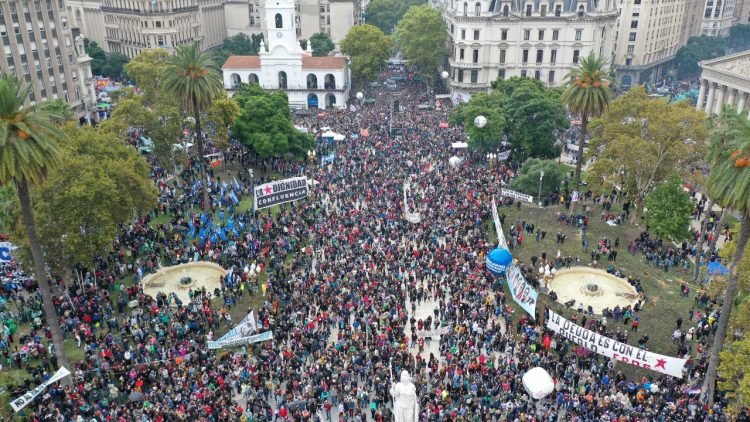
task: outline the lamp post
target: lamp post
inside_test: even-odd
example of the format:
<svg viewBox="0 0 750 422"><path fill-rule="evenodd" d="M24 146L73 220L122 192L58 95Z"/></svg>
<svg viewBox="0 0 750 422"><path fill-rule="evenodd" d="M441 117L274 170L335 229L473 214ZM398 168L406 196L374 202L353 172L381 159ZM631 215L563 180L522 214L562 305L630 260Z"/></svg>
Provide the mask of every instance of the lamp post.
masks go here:
<svg viewBox="0 0 750 422"><path fill-rule="evenodd" d="M359 103L360 107L362 107L362 103L364 96L364 95L361 91L356 93L356 97Z"/></svg>
<svg viewBox="0 0 750 422"><path fill-rule="evenodd" d="M542 200L541 196L542 192L542 184L544 173L543 171L540 171L539 183L538 200L538 206L536 216L536 227L540 226L539 225L540 212L542 205Z"/></svg>
<svg viewBox="0 0 750 422"><path fill-rule="evenodd" d="M444 70L444 71L441 72L441 79L443 80L446 91L447 92L449 92L447 79L448 80L450 76L450 74L449 72Z"/></svg>

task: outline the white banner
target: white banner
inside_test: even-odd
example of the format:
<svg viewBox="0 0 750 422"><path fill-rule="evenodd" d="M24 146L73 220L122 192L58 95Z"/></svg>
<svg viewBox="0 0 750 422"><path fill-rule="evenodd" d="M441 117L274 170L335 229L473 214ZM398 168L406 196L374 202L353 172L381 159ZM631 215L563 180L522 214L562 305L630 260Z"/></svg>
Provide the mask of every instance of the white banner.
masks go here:
<svg viewBox="0 0 750 422"><path fill-rule="evenodd" d="M32 390L28 391L20 397L10 402L11 406L16 413L29 404L36 397L50 385L66 376L70 375L70 372L65 367L61 367L52 377Z"/></svg>
<svg viewBox="0 0 750 422"><path fill-rule="evenodd" d="M417 337L419 338L430 337L436 337L441 335L446 334L450 331L450 327L446 326L445 327L441 327L436 329L429 330L417 331Z"/></svg>
<svg viewBox="0 0 750 422"><path fill-rule="evenodd" d="M289 202L295 201L309 196L309 189L306 177L296 177L275 181L254 187L254 209L258 210Z"/></svg>
<svg viewBox="0 0 750 422"><path fill-rule="evenodd" d="M499 246L508 249L507 242L505 238L504 233L502 229L501 223L497 209L497 204L493 195L492 202L492 212L493 222L495 226L497 238Z"/></svg>
<svg viewBox="0 0 750 422"><path fill-rule="evenodd" d="M535 309L538 297L538 293L525 279L521 273L520 269L514 264L510 264L510 268L506 271L508 284L513 300L525 310L530 315L532 319L535 319Z"/></svg>
<svg viewBox="0 0 750 422"><path fill-rule="evenodd" d="M569 340L594 352L612 359L679 378L683 377L682 370L687 360L658 354L619 342L579 326L550 310L548 316L546 326Z"/></svg>
<svg viewBox="0 0 750 422"><path fill-rule="evenodd" d="M235 338L235 339L220 341L208 341L208 348L211 350L218 349L226 347L232 347L246 344L250 344L269 340L273 339L273 335L272 331L268 331L263 333L251 336Z"/></svg>
<svg viewBox="0 0 750 422"><path fill-rule="evenodd" d="M223 336L216 341L223 341L230 340L241 337L245 337L257 331L257 327L256 322L254 316L254 311L251 310L249 314L238 324Z"/></svg>
<svg viewBox="0 0 750 422"><path fill-rule="evenodd" d="M511 150L506 150L508 151L505 151L498 153L496 159L499 161L507 161L510 156Z"/></svg>
<svg viewBox="0 0 750 422"><path fill-rule="evenodd" d="M505 196L509 197L530 203L533 203L533 196L525 194L515 191L504 188L501 188L501 194Z"/></svg>

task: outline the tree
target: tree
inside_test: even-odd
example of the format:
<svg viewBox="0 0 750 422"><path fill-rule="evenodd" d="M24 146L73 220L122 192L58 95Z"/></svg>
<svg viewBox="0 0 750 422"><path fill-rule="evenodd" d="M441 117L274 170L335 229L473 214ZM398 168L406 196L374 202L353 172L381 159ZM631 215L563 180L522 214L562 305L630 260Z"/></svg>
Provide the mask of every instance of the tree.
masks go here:
<svg viewBox="0 0 750 422"><path fill-rule="evenodd" d="M589 181L594 189L607 189L620 188L635 205L634 217L641 215L645 198L658 184L667 179L672 172L683 169L700 158L705 150L705 115L684 102L669 104L665 99L649 99L643 87L635 87L610 104L609 110L591 124L592 130L589 155L596 157L589 170Z"/></svg>
<svg viewBox="0 0 750 422"><path fill-rule="evenodd" d="M579 192L585 142L589 120L601 116L607 108L612 97L612 92L610 86L613 82L610 76L605 60L592 52L586 57L581 59L577 67L573 68L566 77L566 81L561 99L573 115L580 116L581 120L581 131L578 142L578 150L575 173L575 190Z"/></svg>
<svg viewBox="0 0 750 422"><path fill-rule="evenodd" d="M280 90L270 92L265 91L256 84L246 84L242 83L234 96L240 108L240 116L235 121L232 132L235 137L259 156L264 158L290 156L299 159L304 159L306 152L314 147L314 142L312 136L301 132L294 127L291 117L286 93Z"/></svg>
<svg viewBox="0 0 750 422"><path fill-rule="evenodd" d="M493 83L493 88L500 91L506 96L507 100L504 104L504 113L508 122L508 138L514 150L514 160L522 160L527 157L548 158L555 158L559 156L560 149L556 144L560 133L569 127L569 122L565 108L560 99L559 91L546 88L540 81L530 78L513 77L507 80L499 80Z"/></svg>
<svg viewBox="0 0 750 422"><path fill-rule="evenodd" d="M316 33L311 36L309 41L313 52L313 56L319 57L320 56L327 56L330 52L334 50L335 46L330 36L326 33L320 32L321 33Z"/></svg>
<svg viewBox="0 0 750 422"><path fill-rule="evenodd" d="M0 186L14 186L17 190L23 222L29 241L34 268L35 277L42 299L45 318L52 334L52 340L60 366L69 367L65 352L59 318L56 312L51 286L47 281L46 265L37 233L32 207L30 187L41 183L48 174L60 165L61 159L60 143L65 140L65 134L55 125L53 120L61 117L53 115L49 108L50 102L42 102L30 105L24 104L32 89L30 85L24 85L14 77L6 75L0 79L0 154ZM73 385L69 376L62 381L68 385Z"/></svg>
<svg viewBox="0 0 750 422"><path fill-rule="evenodd" d="M448 33L442 17L438 10L429 5L411 6L399 22L394 35L396 44L410 64L417 66L421 74L430 79L437 68L444 60L447 53L446 44Z"/></svg>
<svg viewBox="0 0 750 422"><path fill-rule="evenodd" d="M726 47L727 47L737 52L746 50L750 48L750 24L742 24L738 25L735 25L730 28L730 33L728 38L726 41Z"/></svg>
<svg viewBox="0 0 750 422"><path fill-rule="evenodd" d="M711 169L706 185L707 193L716 203L725 208L729 208L739 213L742 218L734 255L730 267L731 273L728 278L716 331L703 387L704 396L708 401L709 408L713 405L720 354L723 349L732 310L737 293L739 272L750 235L750 170L747 165L748 157L750 153L750 123L732 107L725 107L723 114L716 121L716 125L713 129L707 158Z"/></svg>
<svg viewBox="0 0 750 422"><path fill-rule="evenodd" d="M426 0L373 0L368 3L365 14L367 23L374 25L381 29L386 34L390 34L395 28L397 24L401 19L406 11L412 6L423 4Z"/></svg>
<svg viewBox="0 0 750 422"><path fill-rule="evenodd" d="M195 139L198 150L201 173L201 180L206 180L205 175L206 164L205 159L205 149L201 124L201 113L207 109L213 100L223 92L223 85L221 75L208 54L201 52L197 43L177 47L174 55L167 58L168 70L164 82L164 88L195 120ZM204 211L209 208L210 202L207 185L203 190L204 201L203 206Z"/></svg>
<svg viewBox="0 0 750 422"><path fill-rule="evenodd" d="M543 197L552 192L556 192L564 175L559 165L553 160L543 160L531 158L524 162L521 169L520 175L511 181L510 188L536 197L539 193L539 184L540 172L544 173L542 180L542 188L541 192Z"/></svg>
<svg viewBox="0 0 750 422"><path fill-rule="evenodd" d="M701 61L725 55L724 39L717 37L711 37L704 35L699 36L690 37L686 45L677 50L673 63L677 70L677 77L680 79L689 79L694 78L700 75L701 69L698 63Z"/></svg>
<svg viewBox="0 0 750 422"><path fill-rule="evenodd" d="M93 74L114 78L120 78L123 74L123 67L128 61L127 57L119 53L107 53L95 42L84 38L84 47L87 53L92 59L91 65Z"/></svg>
<svg viewBox="0 0 750 422"><path fill-rule="evenodd" d="M239 33L233 36L227 37L223 40L222 48L212 53L213 55L214 62L220 65L224 64L230 55L258 55L260 48L260 43L263 38L263 34L254 34L248 35L244 33Z"/></svg>
<svg viewBox="0 0 750 422"><path fill-rule="evenodd" d="M158 48L153 50L144 50L125 66L125 71L128 77L134 81L146 99L146 103L152 103L156 101L156 97L162 93L161 88L169 67L166 61L169 54L164 50Z"/></svg>
<svg viewBox="0 0 750 422"><path fill-rule="evenodd" d="M7 234L11 232L16 225L16 219L17 195L14 189L10 186L2 185L0 188L0 234Z"/></svg>
<svg viewBox="0 0 750 422"><path fill-rule="evenodd" d="M112 133L88 126L77 128L70 123L65 129L68 140L63 147L62 165L46 179L35 192L35 214L43 245L52 266L58 273L68 272L73 265L79 264L86 268L94 268L96 255L108 253L112 248L112 240L119 232L122 225L132 221L134 215L143 215L157 206L157 191L149 177L150 167L138 152Z"/></svg>
<svg viewBox="0 0 750 422"><path fill-rule="evenodd" d="M504 105L508 99L500 92L492 91L488 93L476 93L469 102L460 103L448 120L453 126L463 124L467 135L469 147L484 152L494 151L504 135L507 128ZM484 128L477 127L474 122L477 116L483 116L488 120Z"/></svg>
<svg viewBox="0 0 750 422"><path fill-rule="evenodd" d="M688 193L684 191L680 177L674 172L669 178L661 183L650 193L646 196L645 203L646 210L644 214L646 222L654 233L660 238L679 242L690 239L691 235L688 230L694 206Z"/></svg>
<svg viewBox="0 0 750 422"><path fill-rule="evenodd" d="M372 25L365 24L353 26L349 31L344 39L341 43L341 51L350 57L352 73L358 84L364 84L375 79L389 56L391 43L389 38L378 28Z"/></svg>
<svg viewBox="0 0 750 422"><path fill-rule="evenodd" d="M212 138L215 143L220 147L224 147L228 146L229 136L229 130L241 113L239 107L235 99L227 97L226 93L223 93L212 102L207 111L207 127L210 128L214 136Z"/></svg>

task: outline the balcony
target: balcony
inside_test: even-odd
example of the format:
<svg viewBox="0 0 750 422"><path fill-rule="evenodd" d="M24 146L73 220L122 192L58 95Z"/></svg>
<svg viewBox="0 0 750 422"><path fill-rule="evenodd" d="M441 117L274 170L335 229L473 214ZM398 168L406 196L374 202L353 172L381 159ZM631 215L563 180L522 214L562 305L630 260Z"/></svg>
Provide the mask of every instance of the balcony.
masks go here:
<svg viewBox="0 0 750 422"><path fill-rule="evenodd" d="M462 61L460 60L456 61L451 59L449 59L449 64L451 68L475 69L479 69L483 67L484 66L480 63L474 63L466 61Z"/></svg>

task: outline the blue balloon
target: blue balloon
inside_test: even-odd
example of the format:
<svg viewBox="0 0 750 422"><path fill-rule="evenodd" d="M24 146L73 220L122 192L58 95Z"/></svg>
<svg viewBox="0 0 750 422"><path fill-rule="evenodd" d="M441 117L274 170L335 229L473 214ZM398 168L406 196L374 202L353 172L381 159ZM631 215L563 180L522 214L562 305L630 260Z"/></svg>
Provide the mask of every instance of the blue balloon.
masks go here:
<svg viewBox="0 0 750 422"><path fill-rule="evenodd" d="M496 248L489 252L486 259L486 264L487 268L493 275L498 276L503 275L512 262L513 259L511 253L507 249L501 248Z"/></svg>

